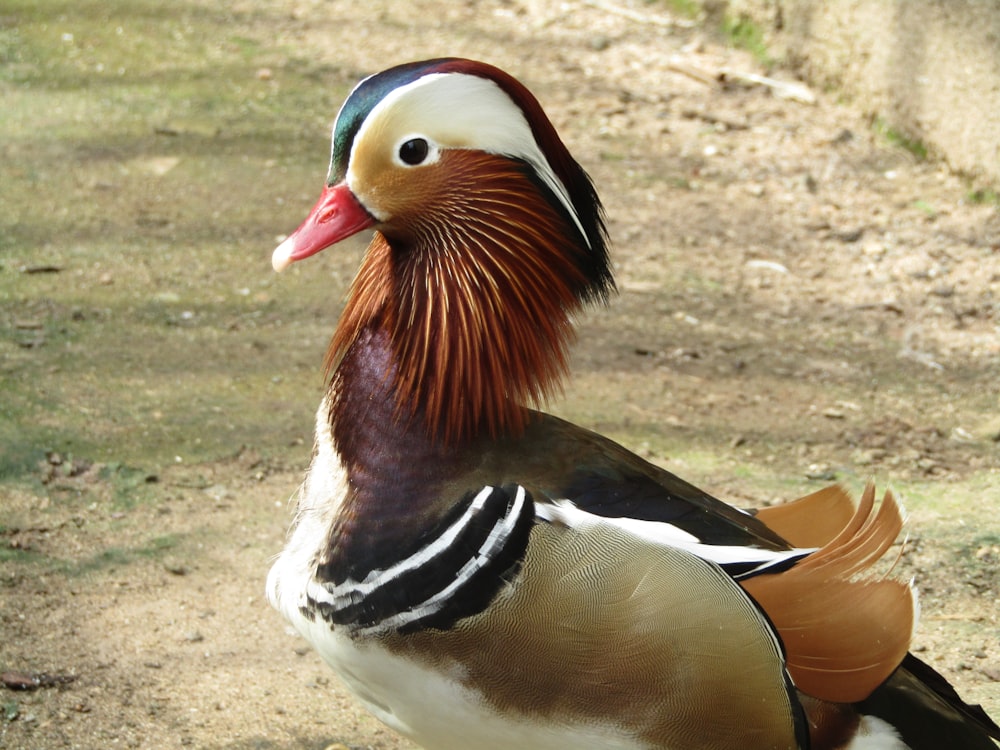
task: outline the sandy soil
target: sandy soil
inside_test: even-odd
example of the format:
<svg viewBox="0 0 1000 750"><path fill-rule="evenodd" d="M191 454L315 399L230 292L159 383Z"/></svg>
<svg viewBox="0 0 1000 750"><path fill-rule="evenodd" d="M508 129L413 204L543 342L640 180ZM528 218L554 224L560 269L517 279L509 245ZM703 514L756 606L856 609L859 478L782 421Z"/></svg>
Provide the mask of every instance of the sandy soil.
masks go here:
<svg viewBox="0 0 1000 750"><path fill-rule="evenodd" d="M1000 717L1000 338L1000 222L996 205L976 203L961 178L890 143L837 94L814 90L815 104L779 97L775 88L741 82L740 72L764 72L748 54L727 48L654 4L634 4L646 22L583 2L380 3L274 2L235 7L241 34L294 47L320 69L315 86L344 86L393 62L440 55L473 56L505 67L534 89L572 150L594 176L606 202L621 295L582 320L572 382L552 410L604 432L733 502L750 505L794 498L836 478L856 489L870 476L894 483L911 512L910 537L897 569L918 579L925 613L914 647L966 695ZM409 746L357 709L323 664L265 603L262 592L269 561L280 548L291 511L288 503L309 458L308 439L278 457L258 449L254 434L243 434L225 461L122 471L106 463L51 455L39 463L32 483L5 484L0 542L0 668L41 678L38 689L1 691L0 748L400 748ZM272 234L289 231L308 208L327 166L317 152L314 181L291 192ZM273 237L245 239L246 252L264 275ZM348 273L331 274L329 329ZM322 274L357 262L356 256L315 261ZM284 403L314 403L316 390L282 392ZM279 303L296 295L293 274L273 292ZM280 83L285 69L274 65L260 75ZM268 359L274 352L248 346L244 356ZM304 355L321 367L322 343ZM122 491L141 496L142 502L121 503Z"/></svg>

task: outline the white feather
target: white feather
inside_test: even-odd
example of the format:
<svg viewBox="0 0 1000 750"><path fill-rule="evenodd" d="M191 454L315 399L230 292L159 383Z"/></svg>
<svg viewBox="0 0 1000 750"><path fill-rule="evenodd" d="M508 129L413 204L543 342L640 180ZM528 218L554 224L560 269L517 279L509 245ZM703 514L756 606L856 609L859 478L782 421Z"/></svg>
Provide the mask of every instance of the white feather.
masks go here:
<svg viewBox="0 0 1000 750"><path fill-rule="evenodd" d="M299 616L296 626L367 709L386 725L422 746L436 750L510 750L515 747L535 750L640 750L649 746L619 728L597 720L570 725L563 721L537 716L528 720L509 714L501 714L487 703L479 692L463 685L463 674L427 668L416 661L392 654L374 642L349 638L340 630L332 630L320 619L310 622Z"/></svg>
<svg viewBox="0 0 1000 750"><path fill-rule="evenodd" d="M700 558L720 565L733 564L755 564L759 567L766 567L816 551L812 549L772 550L742 546L705 544L688 532L669 523L629 518L604 517L584 511L565 499L549 504L538 504L536 514L544 520L563 524L570 527L595 523L607 523L622 529L639 538L659 544L684 550Z"/></svg>
<svg viewBox="0 0 1000 750"><path fill-rule="evenodd" d="M846 746L844 750L909 750L909 746L904 743L894 728L887 722L877 717L865 714L861 718L856 734L850 743Z"/></svg>
<svg viewBox="0 0 1000 750"><path fill-rule="evenodd" d="M292 622L301 617L298 608L306 603L304 582L313 580L317 556L325 544L327 535L347 490L346 472L335 450L328 420L329 407L328 396L322 400L317 412L316 453L310 470L298 493L296 516L290 530L286 545L269 572L266 585L266 592L269 602Z"/></svg>

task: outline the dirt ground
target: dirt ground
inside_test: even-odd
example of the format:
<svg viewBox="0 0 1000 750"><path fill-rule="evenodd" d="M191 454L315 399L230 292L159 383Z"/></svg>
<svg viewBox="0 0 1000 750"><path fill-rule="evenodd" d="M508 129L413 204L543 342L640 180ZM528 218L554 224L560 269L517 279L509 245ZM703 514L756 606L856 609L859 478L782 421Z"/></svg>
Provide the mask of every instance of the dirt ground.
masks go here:
<svg viewBox="0 0 1000 750"><path fill-rule="evenodd" d="M293 229L314 201L327 167L326 130L348 88L361 76L408 59L455 54L488 60L515 74L537 94L572 151L593 175L606 203L620 293L613 303L582 318L571 381L550 410L607 434L733 503L752 506L792 499L836 479L857 491L870 476L900 493L911 517L895 573L917 578L924 614L913 647L967 697L1000 718L1000 215L991 194L917 155L832 92L812 91L812 103L746 79L746 72L795 81L655 3L514 1L370 3L269 0L226 7L190 0L163 16L146 4L134 54L149 54L157 74L224 89L235 75L246 80L221 129L260 135L225 171L198 173L196 165L226 151L208 108L194 112L166 82L158 85L155 117L126 101L144 128L134 151L114 139L114 126L75 146L54 109L33 122L44 126L7 143L8 189L26 192L35 174L68 175L60 195L38 189L36 201L102 212L6 215L0 288L7 450L0 492L0 667L10 688L0 690L0 748L411 748L356 708L335 677L263 600L264 579L291 517L290 499L307 464L323 351L362 246L324 253L275 280L267 264L276 236ZM1 23L7 42L5 96L26 106L43 87L47 68L24 51L33 28L59 49L89 50L65 7L44 23L17 4ZM200 22L220 24L219 37L182 66L178 44ZM69 109L75 95L94 97L113 114L117 99L96 84L59 93ZM153 236L159 249L136 260L122 248ZM86 302L91 292L118 296L106 303ZM62 407L49 409L45 394L60 394ZM194 224L185 212L215 210ZM41 683L14 690L28 676Z"/></svg>

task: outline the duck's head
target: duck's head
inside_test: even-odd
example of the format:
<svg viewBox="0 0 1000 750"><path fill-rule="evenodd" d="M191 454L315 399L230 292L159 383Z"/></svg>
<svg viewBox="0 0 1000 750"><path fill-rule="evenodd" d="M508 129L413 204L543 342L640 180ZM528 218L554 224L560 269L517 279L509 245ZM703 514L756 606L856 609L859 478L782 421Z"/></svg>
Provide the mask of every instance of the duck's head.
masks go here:
<svg viewBox="0 0 1000 750"><path fill-rule="evenodd" d="M613 285L600 202L590 179L569 153L533 95L515 79L493 66L469 60L449 58L400 65L365 79L349 94L334 123L331 161L325 190L304 223L275 250L272 261L277 271L368 228L376 230L332 343L328 364L334 368L363 331L372 327L386 332L392 344L398 399L405 412L423 415L431 434L448 440L461 439L484 429L493 434L517 430L524 425L524 405L542 400L565 369L565 348L571 336L570 316L585 301L606 298Z"/></svg>

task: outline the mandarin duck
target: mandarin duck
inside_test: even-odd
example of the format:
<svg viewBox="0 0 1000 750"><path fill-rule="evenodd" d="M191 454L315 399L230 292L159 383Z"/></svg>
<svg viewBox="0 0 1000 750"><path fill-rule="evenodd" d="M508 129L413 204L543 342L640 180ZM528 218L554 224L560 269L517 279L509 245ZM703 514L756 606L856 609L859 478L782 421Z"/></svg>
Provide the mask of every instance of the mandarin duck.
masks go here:
<svg viewBox="0 0 1000 750"><path fill-rule="evenodd" d="M942 677L907 652L917 612L911 584L868 572L901 532L901 510L889 492L878 504L870 485L856 505L841 487L828 488L790 504L751 512L732 507L599 435L536 410L565 374L574 314L587 302L605 300L614 288L601 205L591 180L566 149L535 97L513 77L490 65L458 58L403 64L365 79L352 90L336 118L327 184L309 217L273 253L276 271L369 228L374 232L327 353L328 388L319 408L314 452L286 546L268 576L267 598L321 654L365 707L386 724L429 750L766 749L993 748L1000 731L979 707L965 704Z"/></svg>

